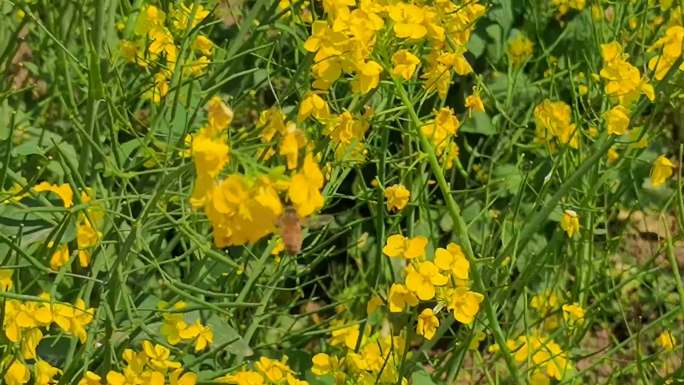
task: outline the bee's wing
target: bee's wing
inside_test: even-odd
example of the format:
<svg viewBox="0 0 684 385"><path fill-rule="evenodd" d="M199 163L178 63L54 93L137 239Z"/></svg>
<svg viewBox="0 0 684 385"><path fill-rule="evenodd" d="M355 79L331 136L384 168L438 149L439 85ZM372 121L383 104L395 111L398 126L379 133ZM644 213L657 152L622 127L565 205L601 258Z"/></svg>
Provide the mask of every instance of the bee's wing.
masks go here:
<svg viewBox="0 0 684 385"><path fill-rule="evenodd" d="M311 229L318 229L323 227L329 224L334 221L334 216L325 214L315 215L307 218L303 221L302 226Z"/></svg>

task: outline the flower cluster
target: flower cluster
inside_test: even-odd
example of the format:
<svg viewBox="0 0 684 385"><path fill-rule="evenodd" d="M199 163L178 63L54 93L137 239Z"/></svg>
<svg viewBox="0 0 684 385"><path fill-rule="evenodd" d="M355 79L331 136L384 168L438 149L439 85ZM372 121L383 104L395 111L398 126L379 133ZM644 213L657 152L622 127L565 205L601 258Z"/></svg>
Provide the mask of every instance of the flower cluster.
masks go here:
<svg viewBox="0 0 684 385"><path fill-rule="evenodd" d="M436 248L434 261L428 261L425 257L425 250L428 243L427 238L421 237L407 238L401 235L393 235L387 238L387 243L382 252L389 257L405 259L408 263L404 283L393 283L389 291L388 296L389 312L402 312L409 308L418 306L419 301L438 303L434 308L425 308L418 317L417 333L431 340L439 324L436 314L444 307L449 310L457 321L467 325L471 324L479 311L480 304L484 298L482 294L469 290L470 264L463 253L459 245L451 243L445 248Z"/></svg>
<svg viewBox="0 0 684 385"><path fill-rule="evenodd" d="M510 339L506 341L506 346L513 354L514 360L519 364L527 364L532 372L530 376L530 384L537 385L549 384L550 379L561 380L568 373L572 370L572 366L561 346L549 337L536 334L523 335L514 340ZM498 345L494 344L489 347L490 352L496 352L500 350Z"/></svg>
<svg viewBox="0 0 684 385"><path fill-rule="evenodd" d="M13 359L6 368L4 379L6 384L13 385L19 385L27 383L31 377L30 370L27 362L33 360L34 382L38 384L46 384L54 383L54 377L62 373L60 369L53 367L37 355L36 350L42 339L53 323L65 334L75 336L83 343L87 338L86 328L93 320L94 309L86 307L85 302L79 298L73 305L51 302L49 295L44 294L40 296L44 302L30 301L22 301L11 299L5 301L3 326L4 333L9 342L18 345L21 359Z"/></svg>
<svg viewBox="0 0 684 385"><path fill-rule="evenodd" d="M318 353L312 357L312 366L311 371L313 375L332 377L336 385L341 385L349 382L360 383L396 384L400 382L406 384L407 378L399 378L399 373L406 342L403 336L394 336L383 331L373 332L371 328L363 328L367 331L361 338L358 324L347 326L342 326L332 330L331 346L343 346L343 351L337 354ZM359 342L359 350L355 349Z"/></svg>
<svg viewBox="0 0 684 385"><path fill-rule="evenodd" d="M553 5L558 8L558 15L559 17L564 15L572 9L579 11L583 10L585 8L586 4L585 0L552 0Z"/></svg>
<svg viewBox="0 0 684 385"><path fill-rule="evenodd" d="M216 382L239 385L307 385L307 382L298 378L296 374L287 364L287 357L285 356L278 360L262 356L257 362L253 363L253 368L243 368L240 370L216 379Z"/></svg>
<svg viewBox="0 0 684 385"><path fill-rule="evenodd" d="M180 362L171 360L171 353L169 349L159 344L153 344L148 340L142 342L142 351L136 351L129 348L125 349L122 355L123 360L126 364L120 371L110 370L106 375L106 385L146 384L163 385L167 383L174 385L195 385L197 381L197 374L190 372L185 372ZM78 385L101 385L101 377L95 373L88 371Z"/></svg>
<svg viewBox="0 0 684 385"><path fill-rule="evenodd" d="M182 342L193 342L195 352L203 351L213 343L214 336L213 331L208 325L203 325L198 319L191 323L187 322L183 313L187 305L183 302L177 302L171 309L166 309L166 304L160 304L160 309L169 311L162 315L163 321L159 332L166 338L168 343L172 345L176 345Z"/></svg>
<svg viewBox="0 0 684 385"><path fill-rule="evenodd" d="M601 54L603 61L603 67L600 72L600 77L606 81L605 88L605 92L613 101L628 109L642 93L652 102L655 98L655 92L653 86L641 74L639 70L626 60L630 57L623 52L623 48L621 44L617 42L610 43L601 45Z"/></svg>
<svg viewBox="0 0 684 385"><path fill-rule="evenodd" d="M551 139L555 138L559 143L568 145L573 148L578 148L579 143L576 126L572 123L571 110L570 106L562 101L552 101L547 99L534 108L534 115L536 127L536 140L540 143L549 143L552 145Z"/></svg>
<svg viewBox="0 0 684 385"><path fill-rule="evenodd" d="M650 48L650 50L659 52L659 54L651 58L648 63L649 70L654 71L656 80L662 80L671 68L680 57L682 53L682 48L684 44L684 27L677 25L668 27L664 36L657 40ZM684 71L684 63L682 63L679 68L680 71Z"/></svg>
<svg viewBox="0 0 684 385"><path fill-rule="evenodd" d="M325 181L317 161L309 151L300 163L307 140L304 134L293 122L287 122L283 113L277 109L271 109L262 113L259 120L262 142L269 144L275 140L276 134L280 143L279 153L293 173L289 180L283 176L261 174L249 175L234 173L225 176L221 174L229 162L229 147L226 142L228 128L233 118L233 113L217 96L208 103L208 124L190 137L191 148L190 152L195 166L196 176L195 185L190 202L195 209L203 209L213 228L214 243L220 248L253 243L275 231L278 221L284 210L284 205L280 195L285 195L300 217L309 216L321 208L325 202L321 192ZM269 159L276 151L266 146L259 157L264 160Z"/></svg>
<svg viewBox="0 0 684 385"><path fill-rule="evenodd" d="M435 112L435 119L431 122L427 123L420 128L422 132L435 148L435 152L440 158L446 169L452 168L459 154L459 148L455 141L460 125L461 124L451 108L444 107Z"/></svg>
<svg viewBox="0 0 684 385"><path fill-rule="evenodd" d="M144 68L153 67L157 71L154 75L154 85L142 96L158 104L168 92L169 88L168 82L173 74L180 50L180 44L176 42L176 38L181 36L196 26L209 15L209 11L198 4L190 7L182 3L173 6L168 15L154 5L145 5L140 11L135 22L134 34L135 40L122 40L120 44L121 55L127 61ZM196 76L200 75L205 71L213 52L214 46L213 42L206 36L198 34L191 46L191 61L184 70L185 75Z"/></svg>

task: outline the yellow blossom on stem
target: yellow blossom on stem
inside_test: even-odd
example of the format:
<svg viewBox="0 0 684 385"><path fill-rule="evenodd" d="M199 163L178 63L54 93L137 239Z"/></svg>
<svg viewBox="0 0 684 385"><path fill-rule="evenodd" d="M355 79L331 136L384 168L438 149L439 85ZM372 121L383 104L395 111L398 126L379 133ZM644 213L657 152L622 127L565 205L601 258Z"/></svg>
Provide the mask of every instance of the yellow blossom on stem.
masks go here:
<svg viewBox="0 0 684 385"><path fill-rule="evenodd" d="M454 243L448 244L446 249L442 248L438 248L435 252L435 265L441 269L441 270L450 272L455 278L463 280L469 279L469 274L470 264L460 246Z"/></svg>
<svg viewBox="0 0 684 385"><path fill-rule="evenodd" d="M52 255L50 261L50 266L52 270L58 270L68 262L69 258L69 249L67 244L62 244L64 245L60 245Z"/></svg>
<svg viewBox="0 0 684 385"><path fill-rule="evenodd" d="M408 204L410 197L410 192L404 185L400 184L397 184L390 186L385 189L384 195L387 200L386 204L389 211L399 211L403 209Z"/></svg>
<svg viewBox="0 0 684 385"><path fill-rule="evenodd" d="M304 161L301 171L293 176L288 191L288 197L297 210L297 214L301 217L306 217L312 214L323 206L324 200L320 191L324 183L323 175L319 167L312 154L307 154Z"/></svg>
<svg viewBox="0 0 684 385"><path fill-rule="evenodd" d="M224 103L222 99L218 96L213 96L207 104L207 111L208 115L207 117L209 130L208 135L213 136L217 135L225 131L229 126L233 120L234 114L230 107Z"/></svg>
<svg viewBox="0 0 684 385"><path fill-rule="evenodd" d="M675 344L676 346L676 341L674 337L671 332L666 330L667 331L664 331L658 336L656 340L657 344L661 346L664 350L670 351L674 350Z"/></svg>
<svg viewBox="0 0 684 385"><path fill-rule="evenodd" d="M565 231L569 238L572 238L575 234L579 232L580 227L579 218L576 212L572 210L565 210L562 217L560 222L561 228Z"/></svg>
<svg viewBox="0 0 684 385"><path fill-rule="evenodd" d="M62 201L65 208L69 208L73 206L73 192L69 184L65 183L60 185L56 185L45 182L41 182L33 187L33 190L38 193L43 192L52 192L58 195Z"/></svg>
<svg viewBox="0 0 684 385"><path fill-rule="evenodd" d="M406 287L411 291L416 294L419 299L423 301L429 300L435 297L436 287L446 285L449 278L441 274L438 267L434 263L427 261L418 263L417 268L411 267L407 268L406 282Z"/></svg>
<svg viewBox="0 0 684 385"><path fill-rule="evenodd" d="M630 121L630 111L626 108L620 105L619 105L606 112L604 116L606 123L607 130L610 135L614 135L619 136L624 135L627 131L629 127Z"/></svg>
<svg viewBox="0 0 684 385"><path fill-rule="evenodd" d="M425 253L425 249L428 243L427 237L419 236L408 238L398 234L388 236L386 245L383 249L383 253L388 256L394 258L399 258L412 259L416 258L420 259L424 257Z"/></svg>
<svg viewBox="0 0 684 385"><path fill-rule="evenodd" d="M392 57L392 62L394 66L392 70L392 74L407 80L411 79L417 67L420 63L420 59L409 51L404 49L402 49L394 53Z"/></svg>
<svg viewBox="0 0 684 385"><path fill-rule="evenodd" d="M21 385L25 384L29 381L30 377L30 373L28 367L23 364L20 361L16 360L6 369L4 376L5 383L8 385Z"/></svg>
<svg viewBox="0 0 684 385"><path fill-rule="evenodd" d="M101 383L102 377L97 374L91 371L87 371L85 374L78 383L78 385L101 385Z"/></svg>
<svg viewBox="0 0 684 385"><path fill-rule="evenodd" d="M381 72L382 74L382 67L376 62L371 60L363 63L357 63L356 68L357 78L352 83L352 88L353 92L358 93L365 94L378 86Z"/></svg>
<svg viewBox="0 0 684 385"><path fill-rule="evenodd" d="M518 34L508 42L507 53L512 66L516 67L523 63L526 60L531 57L534 51L534 45L532 41L523 34Z"/></svg>
<svg viewBox="0 0 684 385"><path fill-rule="evenodd" d="M8 269L0 269L0 291L7 291L12 288L13 284L12 278L14 270Z"/></svg>
<svg viewBox="0 0 684 385"><path fill-rule="evenodd" d="M418 317L416 330L417 334L423 336L425 339L430 340L432 339L436 331L439 326L439 321L431 308L425 308Z"/></svg>
<svg viewBox="0 0 684 385"><path fill-rule="evenodd" d="M312 116L319 120L327 119L330 115L330 111L329 107L327 103L322 97L315 93L310 92L303 98L299 106L298 115L298 121L303 121Z"/></svg>
<svg viewBox="0 0 684 385"><path fill-rule="evenodd" d="M264 377L257 372L253 371L242 371L237 373L225 376L218 379L218 382L239 385L264 385Z"/></svg>
<svg viewBox="0 0 684 385"><path fill-rule="evenodd" d="M659 155L654 162L651 169L651 184L654 188L658 188L664 185L667 181L673 174L675 166L675 164L663 155Z"/></svg>
<svg viewBox="0 0 684 385"><path fill-rule="evenodd" d="M577 303L571 304L566 304L562 306L563 317L568 324L572 325L576 325L583 322L585 316L585 312L583 308Z"/></svg>
<svg viewBox="0 0 684 385"><path fill-rule="evenodd" d="M51 366L48 362L42 360L38 360L34 365L34 369L35 373L34 382L35 385L45 385L56 384L57 380L53 377L63 374L61 369Z"/></svg>
<svg viewBox="0 0 684 385"><path fill-rule="evenodd" d="M455 319L459 322L468 325L473 322L479 310L481 302L484 300L484 296L479 293L471 291L466 287L459 287L447 290L447 309L453 312Z"/></svg>
<svg viewBox="0 0 684 385"><path fill-rule="evenodd" d="M390 312L396 313L405 311L409 307L415 306L418 304L418 300L416 296L403 285L395 283L391 287L388 296L389 308Z"/></svg>
<svg viewBox="0 0 684 385"><path fill-rule="evenodd" d="M469 112L470 113L474 112L472 111L479 112L484 112L485 110L484 104L481 98L478 93L473 93L475 94L469 95L467 96L465 100L465 107L468 108Z"/></svg>

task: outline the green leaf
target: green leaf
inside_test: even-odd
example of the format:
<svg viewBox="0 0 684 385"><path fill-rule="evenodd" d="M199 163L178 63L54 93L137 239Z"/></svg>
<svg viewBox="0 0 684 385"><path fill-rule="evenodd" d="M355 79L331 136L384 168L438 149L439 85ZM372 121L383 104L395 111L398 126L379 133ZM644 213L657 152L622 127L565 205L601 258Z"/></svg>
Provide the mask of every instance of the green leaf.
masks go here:
<svg viewBox="0 0 684 385"><path fill-rule="evenodd" d="M460 130L463 132L479 134L487 136L493 135L497 133L496 127L492 124L492 120L486 112L473 112L470 118L467 119L461 127Z"/></svg>

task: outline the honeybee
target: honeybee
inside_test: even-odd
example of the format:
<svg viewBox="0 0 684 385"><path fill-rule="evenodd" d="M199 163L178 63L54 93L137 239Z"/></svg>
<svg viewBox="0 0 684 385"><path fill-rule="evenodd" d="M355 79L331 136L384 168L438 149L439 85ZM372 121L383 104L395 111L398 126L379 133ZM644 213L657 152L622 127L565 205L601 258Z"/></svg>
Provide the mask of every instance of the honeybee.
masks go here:
<svg viewBox="0 0 684 385"><path fill-rule="evenodd" d="M280 229L280 235L282 239L285 250L289 255L297 255L301 252L303 241L303 231L304 227L311 228L319 228L331 222L333 218L329 215L320 215L304 219L299 216L293 206L286 206L283 213L277 222Z"/></svg>

